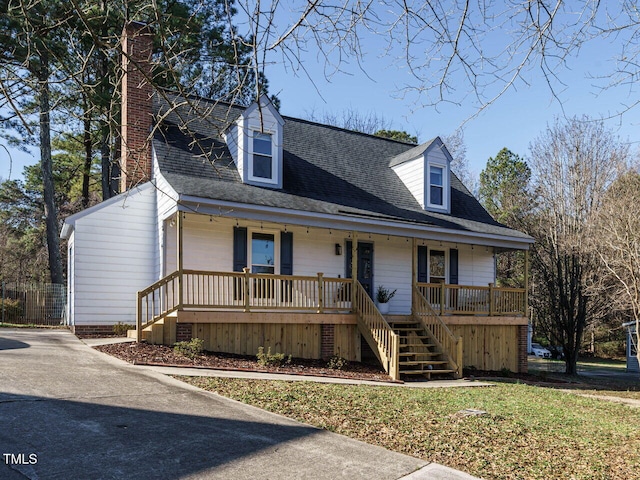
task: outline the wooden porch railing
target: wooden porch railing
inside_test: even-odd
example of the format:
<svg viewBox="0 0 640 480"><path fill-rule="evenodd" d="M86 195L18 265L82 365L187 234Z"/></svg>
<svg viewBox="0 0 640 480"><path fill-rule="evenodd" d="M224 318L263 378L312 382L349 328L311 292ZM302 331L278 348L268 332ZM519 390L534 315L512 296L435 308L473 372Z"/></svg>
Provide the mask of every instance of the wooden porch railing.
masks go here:
<svg viewBox="0 0 640 480"><path fill-rule="evenodd" d="M177 310L184 309L239 309L245 311L272 310L329 312L352 311L352 279L325 278L321 272L315 277L262 274L251 274L246 268L244 272L213 272L190 270L176 271L138 293L137 306L137 339L141 342L141 332L143 328L158 321Z"/></svg>
<svg viewBox="0 0 640 480"><path fill-rule="evenodd" d="M526 304L525 288L508 288L496 287L491 284L486 287L455 285L440 283L418 283L417 286L420 292L428 301L434 310L441 315L452 314L457 315L526 316Z"/></svg>
<svg viewBox="0 0 640 480"><path fill-rule="evenodd" d="M455 372L456 378L462 378L463 358L463 346L462 337L455 337L450 330L427 300L418 287L413 288L413 307L412 311L414 318L420 322L424 330L428 333L438 349L445 357Z"/></svg>
<svg viewBox="0 0 640 480"><path fill-rule="evenodd" d="M359 329L387 373L393 380L399 380L400 376L399 369L399 336L393 331L362 286L357 280L354 284L354 309L357 315Z"/></svg>

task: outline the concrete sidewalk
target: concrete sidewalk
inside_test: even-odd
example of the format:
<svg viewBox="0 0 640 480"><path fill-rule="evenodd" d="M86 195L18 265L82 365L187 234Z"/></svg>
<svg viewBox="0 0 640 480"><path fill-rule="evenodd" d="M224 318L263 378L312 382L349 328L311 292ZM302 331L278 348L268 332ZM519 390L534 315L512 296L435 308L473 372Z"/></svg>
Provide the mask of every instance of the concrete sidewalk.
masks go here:
<svg viewBox="0 0 640 480"><path fill-rule="evenodd" d="M276 479L328 479L341 478L394 479L401 478L472 479L466 474L311 427L192 387L150 369L141 369L93 350L66 330L0 329L0 452L3 460L0 464L0 479L93 478L159 479L200 478L246 479L260 477Z"/></svg>

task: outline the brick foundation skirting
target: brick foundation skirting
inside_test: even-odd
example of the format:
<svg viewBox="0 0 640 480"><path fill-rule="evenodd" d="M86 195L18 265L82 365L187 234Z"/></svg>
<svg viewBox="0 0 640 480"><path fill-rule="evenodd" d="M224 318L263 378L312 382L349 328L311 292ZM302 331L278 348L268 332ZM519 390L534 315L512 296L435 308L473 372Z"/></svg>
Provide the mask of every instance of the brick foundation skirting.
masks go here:
<svg viewBox="0 0 640 480"><path fill-rule="evenodd" d="M330 358L334 355L335 337L335 325L331 324L323 324L321 331L321 356L324 361Z"/></svg>
<svg viewBox="0 0 640 480"><path fill-rule="evenodd" d="M193 338L193 325L185 323L176 323L176 342L189 341Z"/></svg>
<svg viewBox="0 0 640 480"><path fill-rule="evenodd" d="M111 335L114 333L113 329L113 325L72 325L69 327L72 333L80 335Z"/></svg>
<svg viewBox="0 0 640 480"><path fill-rule="evenodd" d="M519 373L528 373L528 354L527 350L528 342L528 325L519 325L518 328L518 369Z"/></svg>

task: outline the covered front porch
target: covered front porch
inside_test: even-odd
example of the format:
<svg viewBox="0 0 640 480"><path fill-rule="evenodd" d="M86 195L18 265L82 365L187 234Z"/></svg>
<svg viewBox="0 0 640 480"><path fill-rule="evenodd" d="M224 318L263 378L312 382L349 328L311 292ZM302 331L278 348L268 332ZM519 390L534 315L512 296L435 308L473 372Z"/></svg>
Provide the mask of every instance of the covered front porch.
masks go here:
<svg viewBox="0 0 640 480"><path fill-rule="evenodd" d="M460 376L464 365L518 369L514 354L514 325L526 324L526 289L499 288L488 282L483 285L467 285L447 281L467 279L477 282L494 278L492 249L472 245L348 230L313 228L297 225L223 219L203 215L178 213L165 221L165 244L176 253L164 258L164 269L176 269L137 295L137 339L166 344L193 337L203 338L206 350L255 355L259 347L306 358L328 358L335 355L359 362L367 345L393 379L401 373L444 372ZM463 353L464 335L456 332L462 317L475 326L492 325L482 336L500 344L497 356L485 351ZM375 289L381 285L397 291L390 316L382 316L375 302ZM244 265L241 271L186 268L196 266L223 266L226 261L231 266ZM206 241L217 249L216 257L196 257L208 249ZM322 265L327 266L330 273L297 274ZM486 349L488 340L478 338L470 340ZM511 328L508 334L495 331L498 325ZM266 256L251 250L266 249Z"/></svg>

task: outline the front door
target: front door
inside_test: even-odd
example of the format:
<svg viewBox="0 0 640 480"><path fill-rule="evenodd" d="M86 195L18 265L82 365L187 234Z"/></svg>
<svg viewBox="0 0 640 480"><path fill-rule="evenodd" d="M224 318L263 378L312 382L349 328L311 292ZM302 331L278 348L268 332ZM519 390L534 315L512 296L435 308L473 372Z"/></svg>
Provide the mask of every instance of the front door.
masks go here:
<svg viewBox="0 0 640 480"><path fill-rule="evenodd" d="M365 242L358 242L357 253L357 279L371 298L373 298L373 244ZM346 247L346 278L351 278L352 266L352 242L347 240Z"/></svg>

